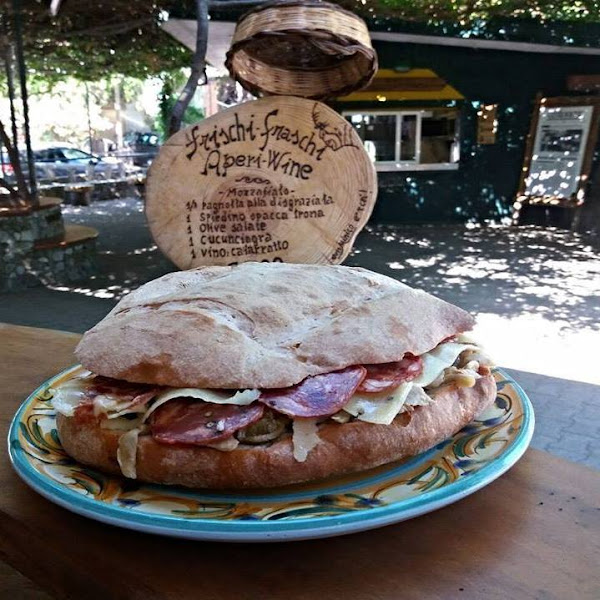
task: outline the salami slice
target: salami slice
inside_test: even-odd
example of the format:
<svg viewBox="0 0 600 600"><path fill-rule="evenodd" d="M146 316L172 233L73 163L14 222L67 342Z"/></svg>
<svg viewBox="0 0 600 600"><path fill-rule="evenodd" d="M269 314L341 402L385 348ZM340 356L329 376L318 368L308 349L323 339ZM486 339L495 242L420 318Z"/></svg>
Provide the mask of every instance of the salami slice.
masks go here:
<svg viewBox="0 0 600 600"><path fill-rule="evenodd" d="M264 406L256 402L246 406L212 404L188 398L179 398L170 401L156 409L150 418L150 425L152 437L158 442L168 444L207 445L230 437L238 430L257 421L263 416Z"/></svg>
<svg viewBox="0 0 600 600"><path fill-rule="evenodd" d="M353 366L339 371L308 377L297 385L282 389L264 390L259 398L259 402L263 403L280 413L293 417L307 418L324 417L332 415L341 410L355 392L368 371L363 366Z"/></svg>
<svg viewBox="0 0 600 600"><path fill-rule="evenodd" d="M414 379L422 372L423 366L421 358L407 353L400 361L388 363L365 365L367 371L367 375L358 388L358 393L380 393L397 387L402 383Z"/></svg>
<svg viewBox="0 0 600 600"><path fill-rule="evenodd" d="M82 391L79 404L75 409L74 414L75 418L82 421L95 418L94 403L95 399L101 396L107 396L114 399L120 404L119 408L121 413L147 403L162 389L162 387L145 384L132 383L120 380L100 376L96 376L88 382Z"/></svg>
<svg viewBox="0 0 600 600"><path fill-rule="evenodd" d="M159 392L162 388L158 386L147 384L134 383L102 376L96 376L92 381L85 394L92 399L99 395L108 395L117 398L121 403L130 402L132 406L148 402L154 395Z"/></svg>

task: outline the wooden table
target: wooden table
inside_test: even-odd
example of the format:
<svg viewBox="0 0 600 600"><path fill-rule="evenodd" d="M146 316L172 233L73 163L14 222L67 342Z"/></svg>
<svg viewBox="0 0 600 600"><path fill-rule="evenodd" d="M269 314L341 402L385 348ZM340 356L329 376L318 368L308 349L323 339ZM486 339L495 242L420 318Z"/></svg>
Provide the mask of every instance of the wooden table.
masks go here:
<svg viewBox="0 0 600 600"><path fill-rule="evenodd" d="M91 521L56 506L29 489L14 473L5 455L0 465L0 550L3 560L55 597L85 599L101 598L154 599L255 600L269 598L374 600L379 599L567 599L600 598L600 473L531 449L506 475L477 493L437 512L381 529L332 539L260 545L195 542L142 534ZM22 400L46 378L73 362L72 350L79 336L55 331L0 325L0 359L2 366L0 400L1 435L5 436L14 411Z"/></svg>

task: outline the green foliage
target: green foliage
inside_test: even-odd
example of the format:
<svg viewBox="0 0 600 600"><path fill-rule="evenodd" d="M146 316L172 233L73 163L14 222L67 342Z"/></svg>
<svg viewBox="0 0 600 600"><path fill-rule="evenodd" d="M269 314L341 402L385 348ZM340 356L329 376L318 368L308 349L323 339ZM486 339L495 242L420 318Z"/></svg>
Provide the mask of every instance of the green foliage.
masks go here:
<svg viewBox="0 0 600 600"><path fill-rule="evenodd" d="M364 16L374 18L395 18L412 21L419 21L431 24L443 22L466 24L483 20L488 21L495 18L510 19L534 19L542 22L561 21L600 22L600 6L597 0L472 0L338 0L337 3Z"/></svg>
<svg viewBox="0 0 600 600"><path fill-rule="evenodd" d="M47 3L36 0L22 0L25 51L30 83L34 92L44 92L56 82L71 76L84 81L97 81L116 74L143 80L151 76L174 72L191 64L191 52L162 30L161 25L168 14L181 18L195 18L195 2L191 0L101 0L79 0L75 2L62 2L58 16L51 18ZM530 21L536 23L564 22L573 24L600 23L600 0L336 0L339 4L365 17L371 25L380 28L395 21L440 27L442 35L457 35L456 27L477 36L484 24L496 20ZM247 7L221 8L210 11L218 18L236 19ZM11 23L11 3L5 2L0 9L0 21Z"/></svg>
<svg viewBox="0 0 600 600"><path fill-rule="evenodd" d="M191 52L164 32L160 26L170 5L168 1L153 3L142 0L105 0L101 3L88 0L76 2L63 2L58 17L51 17L47 5L36 0L23 0L24 44L29 78L35 91L43 91L69 76L85 81L97 81L116 74L143 80L151 76L179 69L190 64ZM6 5L1 10L10 26L11 21L9 9Z"/></svg>
<svg viewBox="0 0 600 600"><path fill-rule="evenodd" d="M163 142L168 136L169 120L174 105L178 97L177 89L184 83L185 79L184 74L180 72L168 75L163 78L163 84L159 98L159 112L154 125L154 130L158 132ZM195 123L203 119L204 115L203 111L193 105L189 105L184 113L181 125L184 127Z"/></svg>

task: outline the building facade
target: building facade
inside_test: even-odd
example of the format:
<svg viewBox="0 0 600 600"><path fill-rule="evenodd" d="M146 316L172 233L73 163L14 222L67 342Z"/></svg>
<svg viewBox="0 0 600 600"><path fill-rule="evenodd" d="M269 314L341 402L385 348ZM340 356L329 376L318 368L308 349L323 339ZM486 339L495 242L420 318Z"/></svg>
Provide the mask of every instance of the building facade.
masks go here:
<svg viewBox="0 0 600 600"><path fill-rule="evenodd" d="M567 88L567 78L572 75L600 74L600 56L570 53L527 50L525 44L507 44L506 49L378 41L373 42L379 55L380 71L369 89L337 100L334 105L355 125L376 165L379 181L379 194L373 218L378 221L408 222L505 220L511 217L520 181L528 135L538 95L549 96L578 96ZM593 186L599 162L595 159L589 186ZM588 193L588 203L600 201Z"/></svg>

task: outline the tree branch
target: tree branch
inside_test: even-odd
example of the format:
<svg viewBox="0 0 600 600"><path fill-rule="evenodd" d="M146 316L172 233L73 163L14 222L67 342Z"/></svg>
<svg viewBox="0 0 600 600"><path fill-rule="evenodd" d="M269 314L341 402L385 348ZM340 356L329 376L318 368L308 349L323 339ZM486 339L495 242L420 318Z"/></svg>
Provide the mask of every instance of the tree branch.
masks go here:
<svg viewBox="0 0 600 600"><path fill-rule="evenodd" d="M29 190L26 184L21 165L19 154L16 148L12 144L8 136L1 120L0 121L0 139L7 151L15 175L16 183L16 189L18 194L26 203L30 203L31 201Z"/></svg>
<svg viewBox="0 0 600 600"><path fill-rule="evenodd" d="M17 191L8 181L1 177L0 178L0 188L6 189L9 193L10 198L18 203L22 203L21 199Z"/></svg>
<svg viewBox="0 0 600 600"><path fill-rule="evenodd" d="M168 135L171 136L180 129L183 116L197 88L201 75L206 81L205 68L206 64L205 60L208 40L208 0L196 0L197 19L196 48L192 63L190 76L173 108L169 123Z"/></svg>

